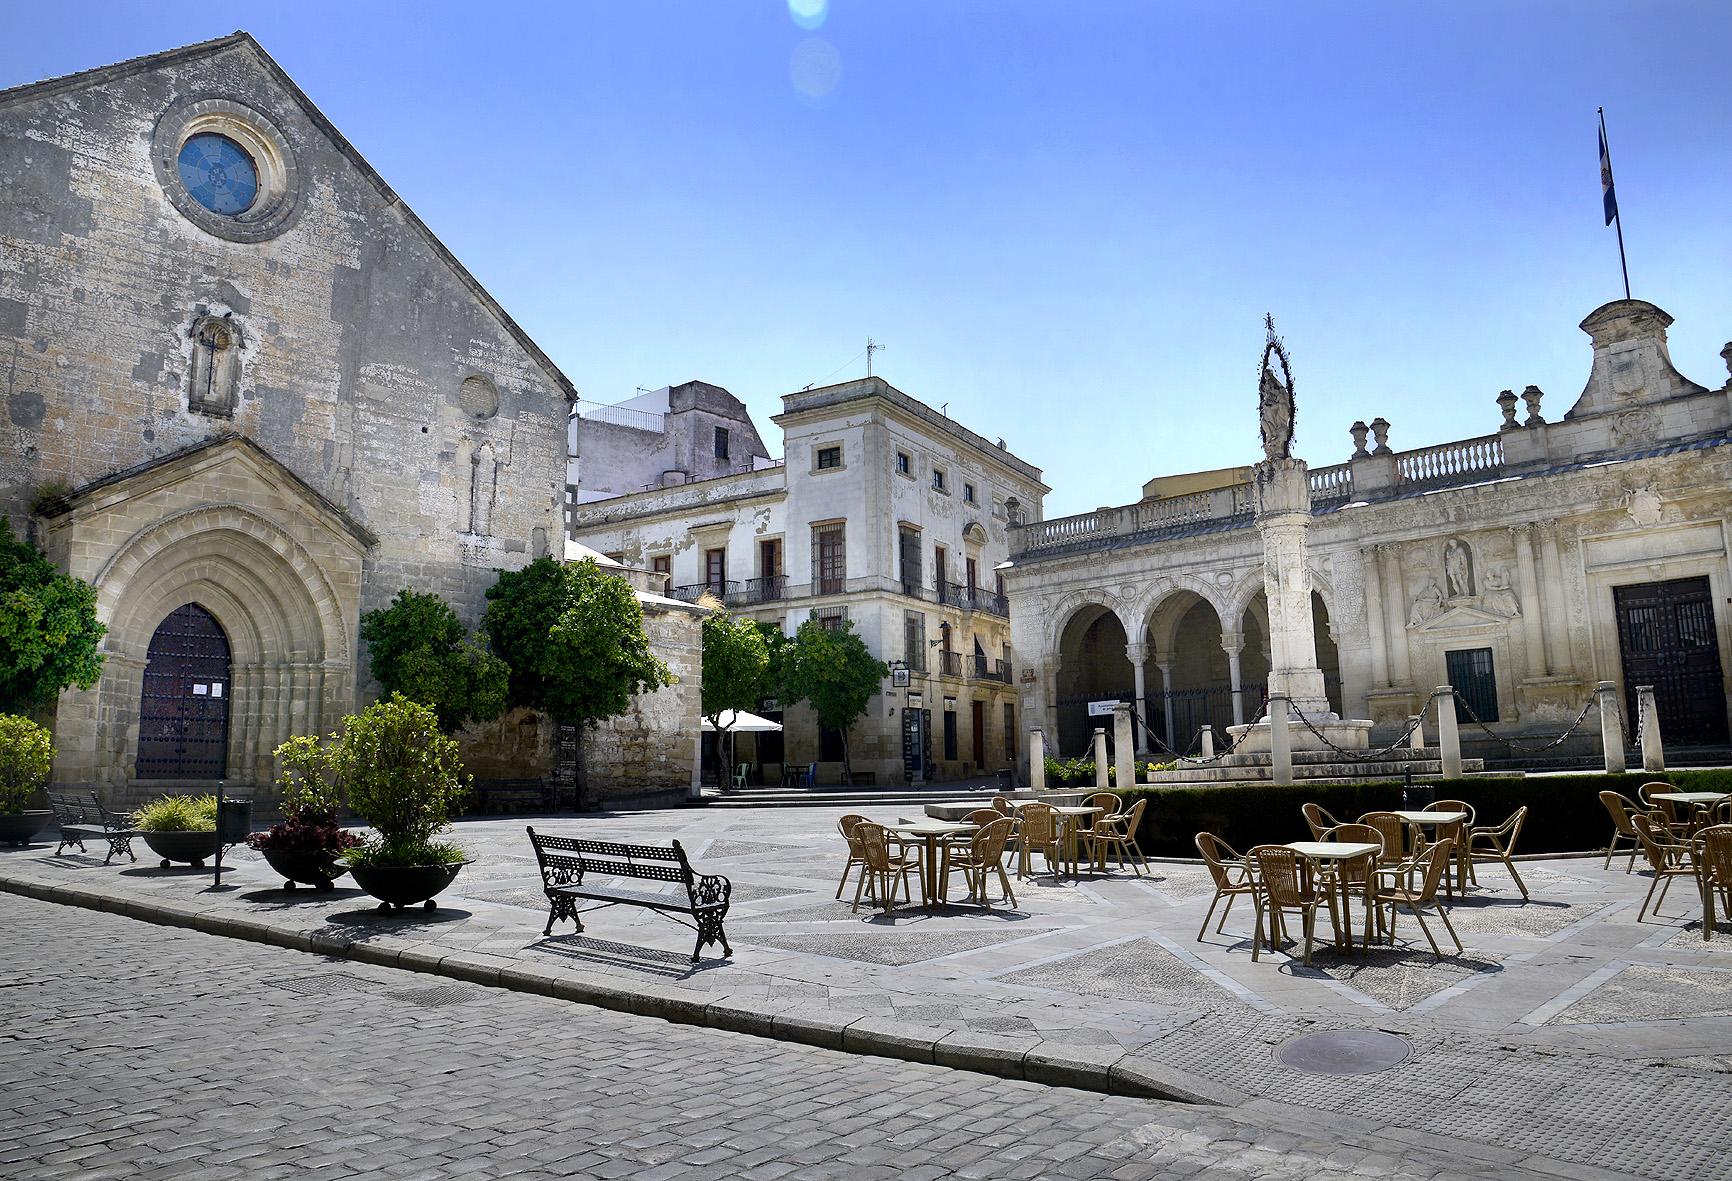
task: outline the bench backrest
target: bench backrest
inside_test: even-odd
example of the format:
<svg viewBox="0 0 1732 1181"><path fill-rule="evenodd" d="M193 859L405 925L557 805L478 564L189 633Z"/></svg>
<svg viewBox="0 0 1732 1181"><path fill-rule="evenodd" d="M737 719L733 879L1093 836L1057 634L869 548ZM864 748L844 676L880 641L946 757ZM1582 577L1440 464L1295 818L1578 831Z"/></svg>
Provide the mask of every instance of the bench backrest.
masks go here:
<svg viewBox="0 0 1732 1181"><path fill-rule="evenodd" d="M47 796L57 827L64 828L73 825L97 826L102 824L101 816L91 800L83 800L71 793L48 791Z"/></svg>
<svg viewBox="0 0 1732 1181"><path fill-rule="evenodd" d="M673 841L671 847L641 846L541 834L528 826L528 832L546 885L580 884L586 874L679 883L685 886L688 896L692 893L693 875L686 855L678 840Z"/></svg>

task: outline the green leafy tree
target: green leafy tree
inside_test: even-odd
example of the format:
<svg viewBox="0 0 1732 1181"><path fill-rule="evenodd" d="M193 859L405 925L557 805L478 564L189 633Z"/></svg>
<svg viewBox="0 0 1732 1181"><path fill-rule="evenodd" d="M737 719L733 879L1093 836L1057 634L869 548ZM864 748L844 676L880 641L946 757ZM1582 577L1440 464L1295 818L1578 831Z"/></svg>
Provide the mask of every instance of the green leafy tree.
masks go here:
<svg viewBox="0 0 1732 1181"><path fill-rule="evenodd" d="M871 698L880 692L889 667L872 656L847 619L832 630L814 618L801 623L784 655L783 688L784 704L807 702L816 714L821 726L839 731L843 738L844 779L852 777L848 731L864 712Z"/></svg>
<svg viewBox="0 0 1732 1181"><path fill-rule="evenodd" d="M106 628L96 618L96 592L89 584L57 571L35 547L15 537L8 519L0 518L0 710L17 714L48 703L70 685L87 690L99 680L103 658L96 650Z"/></svg>
<svg viewBox="0 0 1732 1181"><path fill-rule="evenodd" d="M771 660L764 632L755 621L734 618L719 610L705 619L702 628L702 711L717 734L717 784L722 784L732 763L731 729L734 719L722 715L755 709L766 694L766 676Z"/></svg>
<svg viewBox="0 0 1732 1181"><path fill-rule="evenodd" d="M404 588L388 607L373 610L362 617L360 633L369 648L371 669L387 696L395 692L435 709L441 730L451 734L471 721L490 721L500 716L506 708L509 671L504 662L471 639L453 608L439 596Z"/></svg>
<svg viewBox="0 0 1732 1181"><path fill-rule="evenodd" d="M26 718L14 715L0 715L0 815L15 815L23 812L31 797L47 780L52 768L54 752L49 731Z"/></svg>
<svg viewBox="0 0 1732 1181"><path fill-rule="evenodd" d="M582 735L597 722L626 713L633 697L673 683L667 666L655 656L644 630L642 609L629 582L602 570L592 559L566 564L543 557L519 571L504 571L487 593L489 603L483 624L492 646L510 667L509 704L541 709L561 724L578 728L580 776Z"/></svg>

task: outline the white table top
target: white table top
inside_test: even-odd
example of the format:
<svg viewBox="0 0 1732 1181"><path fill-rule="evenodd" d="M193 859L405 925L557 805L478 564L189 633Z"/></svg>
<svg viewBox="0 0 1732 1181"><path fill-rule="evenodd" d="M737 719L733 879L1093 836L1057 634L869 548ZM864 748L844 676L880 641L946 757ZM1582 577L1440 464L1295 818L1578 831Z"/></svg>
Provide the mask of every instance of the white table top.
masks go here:
<svg viewBox="0 0 1732 1181"><path fill-rule="evenodd" d="M1359 842L1339 842L1297 841L1287 843L1286 847L1309 857L1326 860L1339 860L1350 859L1378 853L1381 849L1381 845Z"/></svg>
<svg viewBox="0 0 1732 1181"><path fill-rule="evenodd" d="M980 826L964 822L954 822L934 820L927 820L885 827L890 831L900 834L920 836L933 836L952 835L977 831Z"/></svg>
<svg viewBox="0 0 1732 1181"><path fill-rule="evenodd" d="M1670 802L1691 804L1710 803L1727 798L1727 793L1701 792L1669 792L1665 793L1650 793L1649 799L1664 800Z"/></svg>
<svg viewBox="0 0 1732 1181"><path fill-rule="evenodd" d="M1469 818L1467 813L1458 811L1447 811L1399 810L1392 813L1408 824L1448 824L1465 821Z"/></svg>

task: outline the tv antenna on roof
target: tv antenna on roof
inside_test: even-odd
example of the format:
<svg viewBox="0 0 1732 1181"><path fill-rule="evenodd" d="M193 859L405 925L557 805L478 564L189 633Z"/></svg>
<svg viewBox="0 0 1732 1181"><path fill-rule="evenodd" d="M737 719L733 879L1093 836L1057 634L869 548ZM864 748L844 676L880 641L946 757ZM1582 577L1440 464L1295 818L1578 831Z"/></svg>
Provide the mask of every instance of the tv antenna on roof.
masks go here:
<svg viewBox="0 0 1732 1181"><path fill-rule="evenodd" d="M869 337L866 345L867 375L869 379L872 375L872 356L874 352L884 350L886 346L877 343Z"/></svg>

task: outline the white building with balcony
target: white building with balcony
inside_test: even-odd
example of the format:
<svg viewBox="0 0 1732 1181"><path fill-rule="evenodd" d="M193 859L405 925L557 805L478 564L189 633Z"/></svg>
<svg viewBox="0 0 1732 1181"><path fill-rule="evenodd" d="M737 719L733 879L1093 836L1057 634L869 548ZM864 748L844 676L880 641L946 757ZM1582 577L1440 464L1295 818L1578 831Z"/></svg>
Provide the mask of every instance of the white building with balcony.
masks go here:
<svg viewBox="0 0 1732 1181"><path fill-rule="evenodd" d="M786 395L774 421L783 431L784 461L768 458L740 403L721 388L697 383L672 388L671 413L637 405L573 418L578 481L567 496L571 536L585 545L665 578L671 596L691 600L710 590L736 613L779 624L789 635L807 618L851 621L871 652L896 670L847 738L855 778L883 784L961 778L1014 764L1021 730L1002 570L1014 521L1038 518L1046 489L1039 469L876 377ZM808 709L764 707L786 725L783 735L738 740L738 753L764 781L779 782L785 768L817 763L819 782L835 782L841 773L842 736L820 731ZM727 429L732 470L717 471L717 429Z"/></svg>

